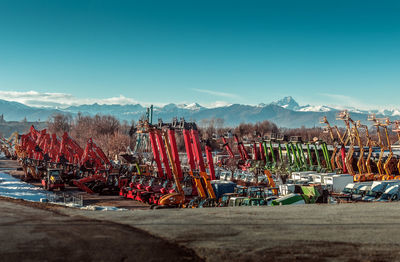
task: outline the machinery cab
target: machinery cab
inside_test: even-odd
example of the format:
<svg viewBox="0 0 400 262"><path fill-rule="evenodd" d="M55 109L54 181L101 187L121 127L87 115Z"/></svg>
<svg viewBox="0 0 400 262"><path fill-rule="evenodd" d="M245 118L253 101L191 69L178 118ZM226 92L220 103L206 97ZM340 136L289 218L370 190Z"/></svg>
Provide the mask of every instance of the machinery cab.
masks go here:
<svg viewBox="0 0 400 262"><path fill-rule="evenodd" d="M248 188L244 186L239 186L235 188L234 193L235 193L239 196L242 197L247 195L247 192Z"/></svg>
<svg viewBox="0 0 400 262"><path fill-rule="evenodd" d="M232 197L229 199L228 206L229 207L234 207L241 206L245 198L246 197Z"/></svg>
<svg viewBox="0 0 400 262"><path fill-rule="evenodd" d="M262 206L267 205L267 203L264 198L245 198L242 203L243 206Z"/></svg>
<svg viewBox="0 0 400 262"><path fill-rule="evenodd" d="M62 171L62 169L47 169L42 179L42 185L45 190L49 190L50 191L58 188L58 189L62 190L66 187L65 186L64 182L61 177Z"/></svg>
<svg viewBox="0 0 400 262"><path fill-rule="evenodd" d="M260 186L251 186L253 187L249 187L247 191L247 196L250 198L264 199L266 193L265 192L265 188Z"/></svg>
<svg viewBox="0 0 400 262"><path fill-rule="evenodd" d="M226 193L223 195L222 196L220 200L219 206L223 207L228 206L229 202L232 197L236 197L239 195L236 193Z"/></svg>
<svg viewBox="0 0 400 262"><path fill-rule="evenodd" d="M227 170L223 170L225 171L221 171L219 176L220 180L229 181L232 179L232 172Z"/></svg>
<svg viewBox="0 0 400 262"><path fill-rule="evenodd" d="M117 173L112 173L107 176L106 184L109 186L115 187L118 188L119 176L119 174Z"/></svg>
<svg viewBox="0 0 400 262"><path fill-rule="evenodd" d="M61 174L62 179L67 182L77 178L79 174L79 170L77 166L72 164L66 163L68 164L62 165L63 170Z"/></svg>

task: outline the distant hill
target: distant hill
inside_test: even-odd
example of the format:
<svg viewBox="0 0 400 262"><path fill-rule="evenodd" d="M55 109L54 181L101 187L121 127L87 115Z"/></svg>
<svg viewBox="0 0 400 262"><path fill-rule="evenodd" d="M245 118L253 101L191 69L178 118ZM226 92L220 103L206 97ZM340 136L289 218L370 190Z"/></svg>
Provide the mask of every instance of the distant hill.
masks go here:
<svg viewBox="0 0 400 262"><path fill-rule="evenodd" d="M29 132L30 126L34 124L35 128L40 130L48 127L46 122L24 122L10 121L12 122L0 123L0 132L5 138L9 138L13 132L17 131L20 135L21 134Z"/></svg>
<svg viewBox="0 0 400 262"><path fill-rule="evenodd" d="M0 99L0 114L3 114L6 121L21 121L25 119L28 121L46 121L51 114L62 113L62 111L56 109L48 108L39 108L27 106L21 103L13 102L8 101Z"/></svg>
<svg viewBox="0 0 400 262"><path fill-rule="evenodd" d="M161 107L154 107L154 122L159 118L169 122L173 117L183 117L187 120L191 120L200 121L204 119L219 118L223 119L225 126L235 126L241 123L254 123L259 121L268 120L273 122L282 127L294 128L303 126L308 127L321 126L319 119L324 116L327 116L332 125L343 126L343 121L335 121L338 109L324 105L316 106L307 105L301 106L291 97L286 97L278 101L269 104L249 105L235 104L212 108L206 108L196 103L190 104L175 104L171 103ZM146 108L140 104L124 105L102 105L98 104L73 106L63 109L42 108L30 107L19 103L0 100L0 114L4 114L5 121L20 121L25 118L28 121L45 121L52 115L58 113L64 113L75 115L79 112L84 115L93 115L98 114L109 115L113 115L121 120L131 121L140 119L146 112ZM376 112L378 117L388 116L395 117L400 115L399 110L369 111L360 110L353 108L349 108L352 118L366 123L368 114Z"/></svg>

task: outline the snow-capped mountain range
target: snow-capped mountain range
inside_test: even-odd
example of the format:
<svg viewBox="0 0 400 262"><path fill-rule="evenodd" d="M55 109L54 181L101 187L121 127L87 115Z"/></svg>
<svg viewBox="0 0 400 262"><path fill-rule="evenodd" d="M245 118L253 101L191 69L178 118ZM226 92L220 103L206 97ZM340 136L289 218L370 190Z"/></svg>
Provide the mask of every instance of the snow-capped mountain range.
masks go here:
<svg viewBox="0 0 400 262"><path fill-rule="evenodd" d="M374 113L381 117L387 116L396 119L400 114L400 109L386 110L361 110L350 107L346 108L322 105L306 105L302 106L297 103L293 97L289 96L274 102L268 104L248 105L234 104L210 108L205 107L197 103L187 104L170 104L154 107L154 119L161 118L165 121L169 121L174 117L183 117L188 120L200 121L204 119L219 118L224 119L225 126L234 126L246 122L256 122L266 120L271 121L282 127L287 127L291 128L304 126L307 127L320 126L319 119L326 115L331 123L341 126L341 121L336 121L336 115L338 111L345 109L350 110L353 120L360 120L366 123L368 114ZM0 100L0 114L4 114L5 121L20 121L25 118L29 121L35 121L40 120L44 121L54 114L63 113L74 115L79 112L85 115L93 115L98 114L113 115L121 120L137 120L146 113L146 107L139 104L121 105L117 104L109 105L92 104L88 105L71 106L63 109L59 109L31 107L20 103Z"/></svg>
<svg viewBox="0 0 400 262"><path fill-rule="evenodd" d="M306 112L324 112L335 111L348 110L349 112L365 114L378 114L383 115L388 117L393 116L400 116L400 109L394 109L388 110L390 109L378 110L363 110L348 106L349 107L337 106L315 105L310 105L300 106L291 96L287 96L280 100L270 103L272 104L280 106L283 108L295 111Z"/></svg>

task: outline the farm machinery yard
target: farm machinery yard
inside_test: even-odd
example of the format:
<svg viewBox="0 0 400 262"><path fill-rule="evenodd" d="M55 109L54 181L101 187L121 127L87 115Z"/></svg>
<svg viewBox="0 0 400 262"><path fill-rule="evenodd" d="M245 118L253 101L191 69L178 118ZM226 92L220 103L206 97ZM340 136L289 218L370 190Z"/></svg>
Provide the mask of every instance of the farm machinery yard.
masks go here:
<svg viewBox="0 0 400 262"><path fill-rule="evenodd" d="M22 254L29 253L32 260L60 259L65 260L104 260L113 261L145 259L184 261L246 261L259 259L288 261L294 256L299 260L316 260L323 256L337 259L376 260L394 259L399 251L395 244L397 240L396 227L400 181L395 174L398 170L398 150L386 136L389 125L393 125L393 131L398 132L398 122L369 117L380 134L376 143L361 123L352 121L347 111L337 116L347 123L345 130L330 126L326 118L320 120L335 143L328 143L320 139L305 141L296 136L287 137L277 133L253 135L252 139L231 133L206 139L195 123L175 119L169 123L161 121L153 125L151 118L143 119L132 128L136 143L133 150L129 148L117 158L107 155L92 138L82 147L66 132L60 137L43 130L37 130L32 126L27 134L15 134L9 139L2 139L2 151L8 160L0 160L0 208L5 225L2 229L4 259L23 260ZM45 248L26 244L39 240L45 244ZM4 239L11 231L19 233L10 240ZM24 252L15 252L15 246L24 246ZM71 254L67 259L64 246L68 246ZM366 204L335 204L361 201ZM148 252L153 248L162 248L162 252ZM92 212L97 210L107 210L110 212Z"/></svg>
<svg viewBox="0 0 400 262"><path fill-rule="evenodd" d="M373 141L368 130L368 126L352 120L348 111L338 113L337 119L344 121L346 129L340 130L337 126L332 127L326 117L321 120L326 132L335 143L329 145L325 142L317 138L307 142L296 136L286 137L280 134L255 134L251 140L229 133L222 136L204 139L195 122L174 119L170 124L160 120L154 125L150 116L139 121L133 128L136 139L135 149L122 152L116 160L111 160L95 142L92 138L82 148L66 131L60 138L44 129L39 131L32 126L27 134L14 133L9 139L1 138L1 149L7 158L18 160L23 172L22 179L27 182L40 183L44 190L53 191L81 191L88 195L97 195L99 199L114 195L122 201L138 201L151 208L251 206L346 202L353 201L398 201L400 176L394 173L400 170L399 154L388 137L388 128L391 124L400 141L399 121L392 122L388 119L378 119L372 114L369 119L377 131L378 141ZM219 144L219 150L215 149L215 143ZM178 146L179 142L183 145L183 149Z"/></svg>

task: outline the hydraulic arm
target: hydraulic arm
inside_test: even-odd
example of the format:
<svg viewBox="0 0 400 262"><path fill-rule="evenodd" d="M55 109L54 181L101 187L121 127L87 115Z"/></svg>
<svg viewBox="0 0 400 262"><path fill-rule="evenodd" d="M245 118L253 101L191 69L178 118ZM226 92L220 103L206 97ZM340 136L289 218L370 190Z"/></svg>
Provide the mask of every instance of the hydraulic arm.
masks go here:
<svg viewBox="0 0 400 262"><path fill-rule="evenodd" d="M229 144L224 136L221 136L223 144L223 148L224 146L229 155L231 159L234 159L235 157L233 152L229 145Z"/></svg>

